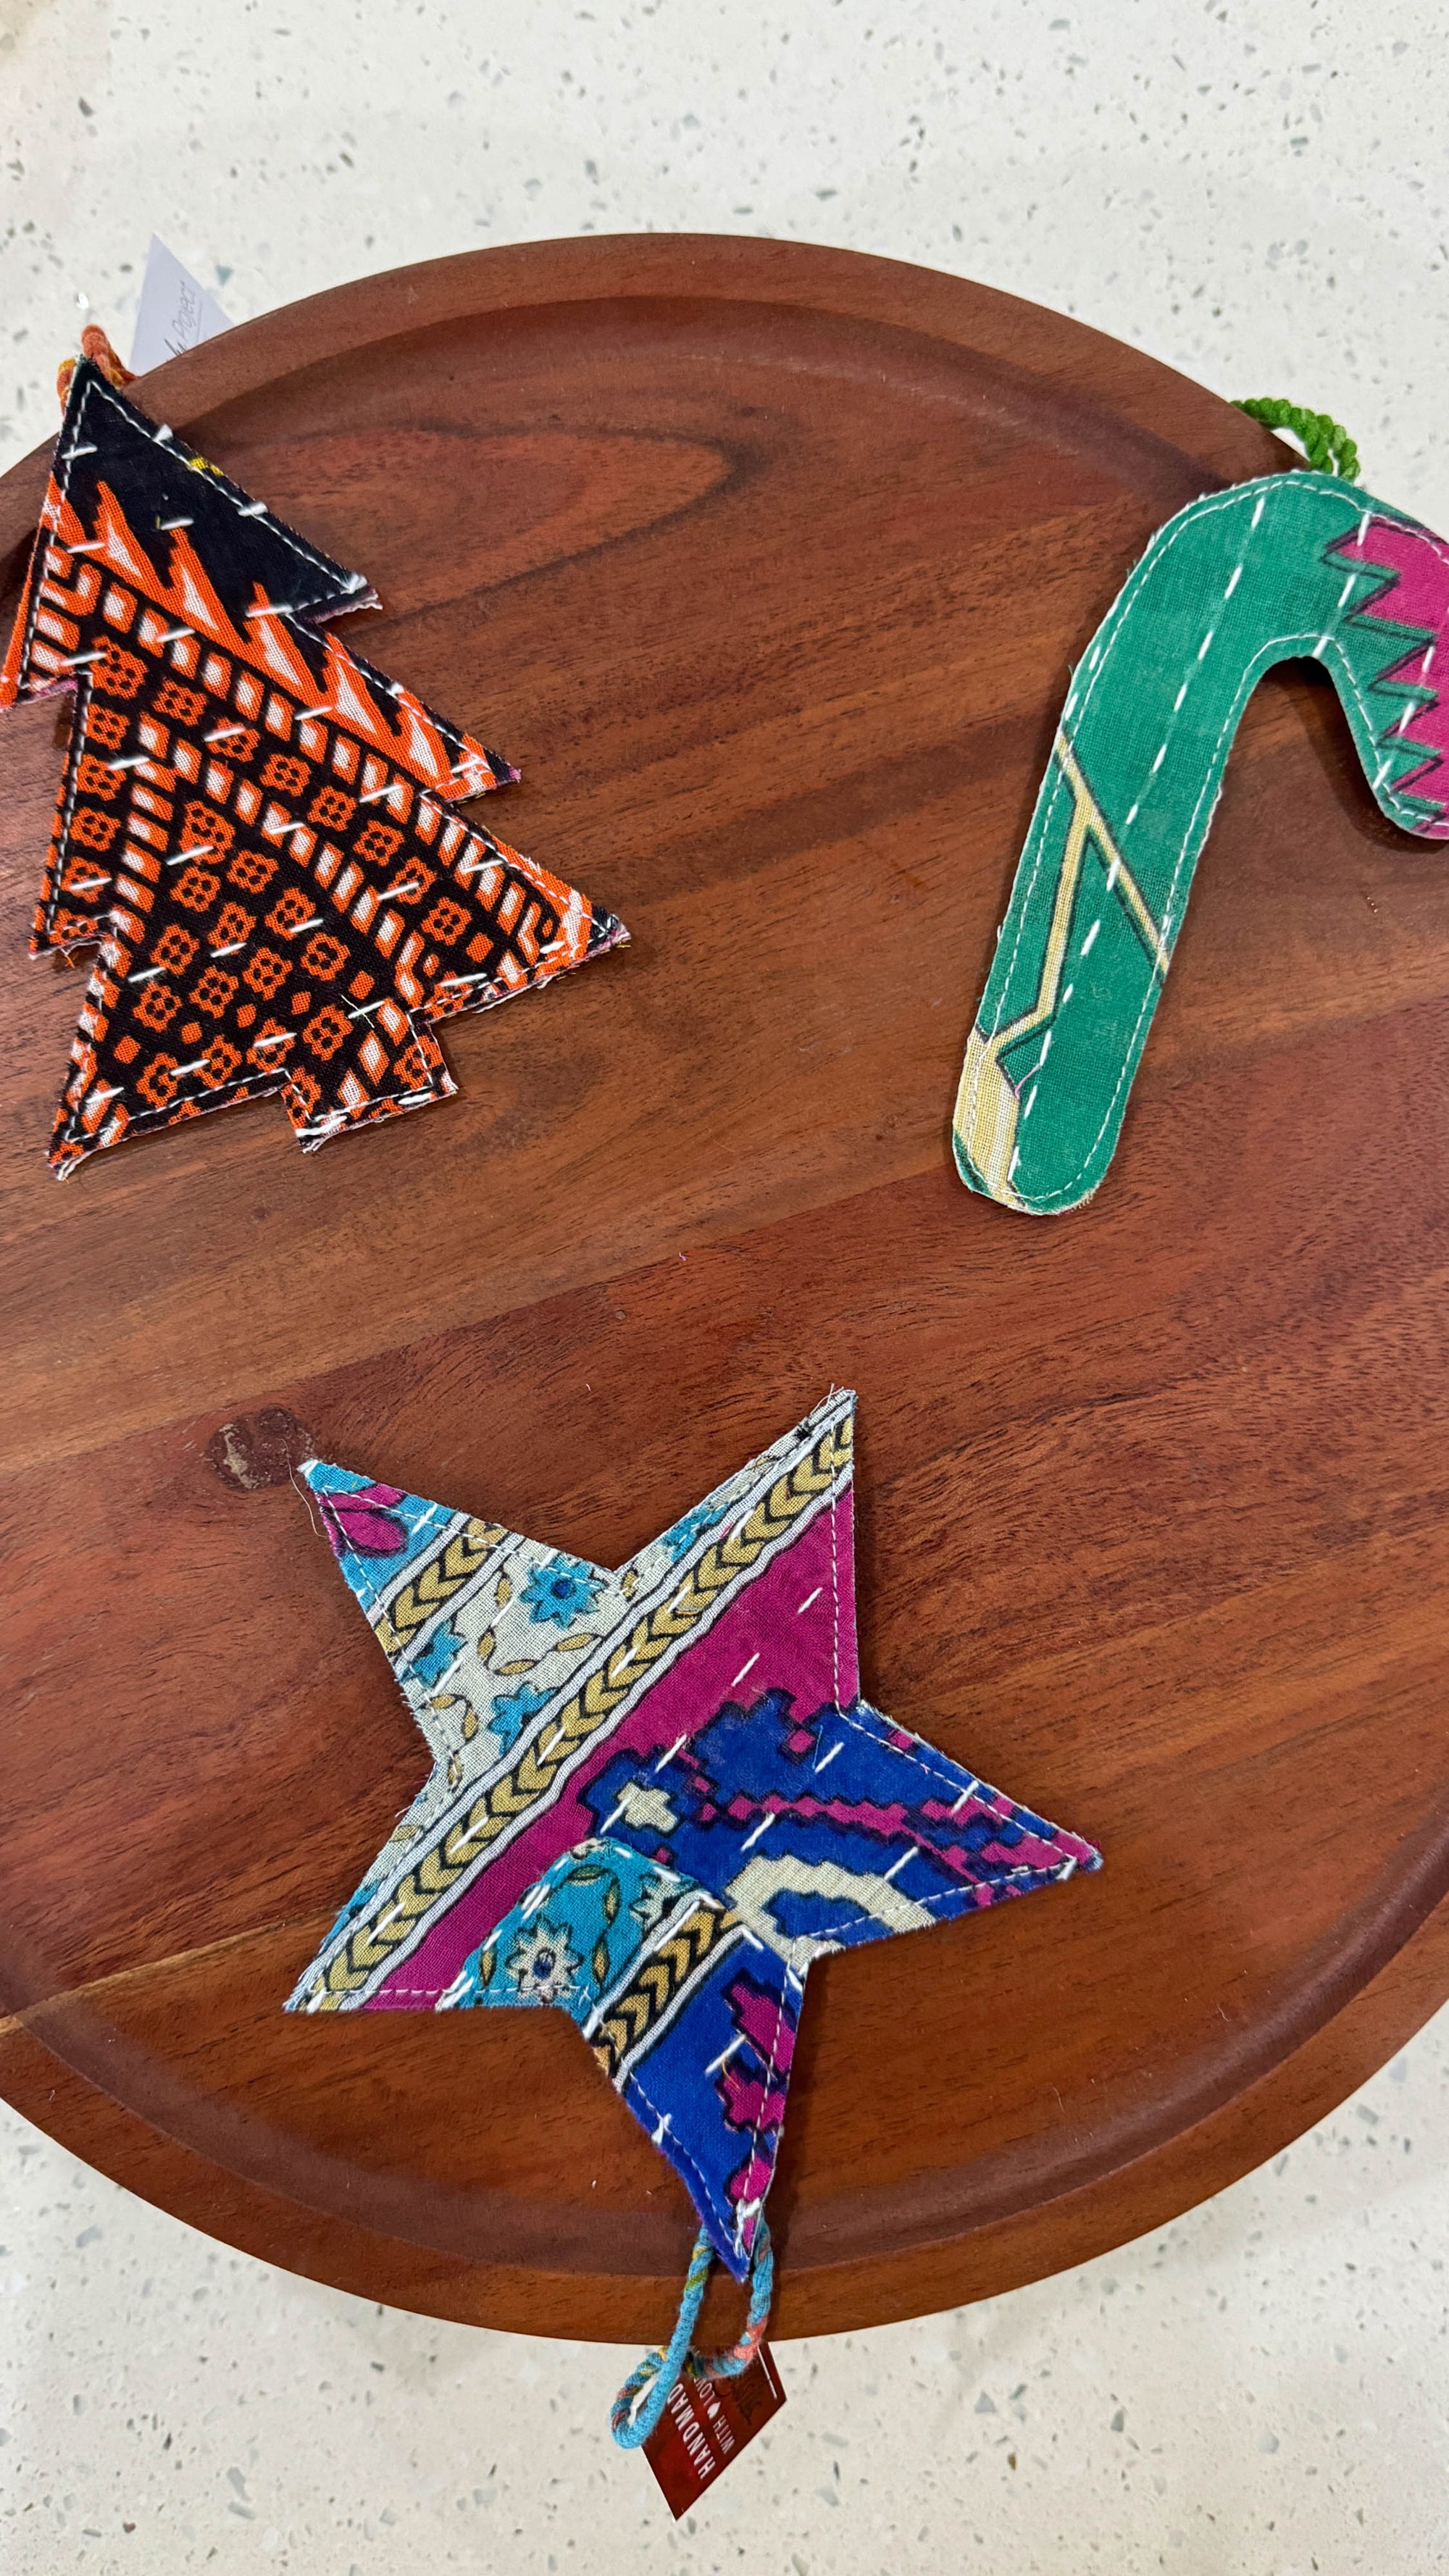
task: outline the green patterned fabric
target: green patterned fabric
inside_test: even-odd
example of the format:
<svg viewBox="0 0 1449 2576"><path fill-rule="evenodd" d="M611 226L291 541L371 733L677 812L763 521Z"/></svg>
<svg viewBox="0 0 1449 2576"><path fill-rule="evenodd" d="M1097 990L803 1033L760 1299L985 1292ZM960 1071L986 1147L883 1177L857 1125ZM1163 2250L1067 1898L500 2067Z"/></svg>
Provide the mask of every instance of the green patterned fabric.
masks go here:
<svg viewBox="0 0 1449 2576"><path fill-rule="evenodd" d="M1422 837L1449 838L1449 709L1436 688L1435 656L1449 622L1449 549L1414 521L1327 474L1303 471L1271 476L1196 500L1156 532L1074 675L965 1057L954 1120L956 1166L970 1188L1033 1215L1066 1212L1093 1194L1112 1160L1128 1096L1171 957L1239 718L1258 677L1275 662L1307 655L1333 675L1372 792L1388 819Z"/></svg>

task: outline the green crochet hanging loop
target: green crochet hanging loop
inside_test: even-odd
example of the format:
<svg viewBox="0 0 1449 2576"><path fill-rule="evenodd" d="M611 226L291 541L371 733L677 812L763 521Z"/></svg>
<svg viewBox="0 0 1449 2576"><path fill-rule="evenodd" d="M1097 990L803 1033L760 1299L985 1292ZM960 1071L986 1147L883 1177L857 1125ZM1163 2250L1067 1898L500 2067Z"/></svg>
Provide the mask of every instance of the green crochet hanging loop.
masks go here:
<svg viewBox="0 0 1449 2576"><path fill-rule="evenodd" d="M1233 406L1274 431L1288 430L1303 446L1309 465L1316 470L1330 472L1347 481L1357 481L1360 469L1359 451L1348 431L1327 414L1316 412L1277 397L1239 399Z"/></svg>

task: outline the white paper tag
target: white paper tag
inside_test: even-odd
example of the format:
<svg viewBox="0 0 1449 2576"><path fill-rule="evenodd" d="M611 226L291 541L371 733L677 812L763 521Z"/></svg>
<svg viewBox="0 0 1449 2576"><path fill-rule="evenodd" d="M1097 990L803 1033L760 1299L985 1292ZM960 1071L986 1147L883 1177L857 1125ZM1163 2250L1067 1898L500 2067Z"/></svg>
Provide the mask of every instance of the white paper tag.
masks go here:
<svg viewBox="0 0 1449 2576"><path fill-rule="evenodd" d="M181 351L196 346L230 328L229 319L213 295L196 281L158 237L153 235L149 248L129 365L138 374L144 374Z"/></svg>

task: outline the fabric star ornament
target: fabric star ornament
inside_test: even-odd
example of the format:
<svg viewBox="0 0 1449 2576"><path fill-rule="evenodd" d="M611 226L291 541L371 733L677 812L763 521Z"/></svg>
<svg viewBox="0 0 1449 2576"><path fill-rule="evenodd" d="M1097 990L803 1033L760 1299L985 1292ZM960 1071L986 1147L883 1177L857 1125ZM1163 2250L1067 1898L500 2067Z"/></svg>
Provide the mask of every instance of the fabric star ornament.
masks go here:
<svg viewBox="0 0 1449 2576"><path fill-rule="evenodd" d="M347 649L327 621L377 600L363 576L334 562L143 414L88 356L75 365L26 586L0 680L0 705L63 688L76 694L68 752L34 930L32 952L96 950L49 1158L62 1177L98 1148L245 1099L278 1092L304 1149L455 1090L434 1030L445 1018L497 1004L614 945L626 935L614 917L450 807L517 778L509 764Z"/></svg>
<svg viewBox="0 0 1449 2576"><path fill-rule="evenodd" d="M1096 1190L1114 1154L1129 1093L1183 922L1195 865L1209 828L1238 721L1261 674L1286 658L1314 659L1332 676L1371 791L1387 819L1420 838L1449 838L1449 699L1441 685L1449 626L1449 546L1414 520L1328 471L1288 471L1192 501L1157 532L1091 642L1071 684L968 1045L953 1119L956 1167L967 1186L1011 1208L1042 1216L1072 1210Z"/></svg>
<svg viewBox="0 0 1449 2576"><path fill-rule="evenodd" d="M805 1977L816 1956L982 1909L1101 1865L1097 1850L1013 1801L873 1708L859 1693L852 1548L852 1395L839 1392L616 1571L575 1559L511 1531L313 1458L299 1470L319 1503L341 1568L389 1659L434 1757L430 1774L296 1987L287 2008L306 2012L556 2006L571 2014L605 2074L682 2177L715 2250L738 2278L747 2276L776 2162Z"/></svg>

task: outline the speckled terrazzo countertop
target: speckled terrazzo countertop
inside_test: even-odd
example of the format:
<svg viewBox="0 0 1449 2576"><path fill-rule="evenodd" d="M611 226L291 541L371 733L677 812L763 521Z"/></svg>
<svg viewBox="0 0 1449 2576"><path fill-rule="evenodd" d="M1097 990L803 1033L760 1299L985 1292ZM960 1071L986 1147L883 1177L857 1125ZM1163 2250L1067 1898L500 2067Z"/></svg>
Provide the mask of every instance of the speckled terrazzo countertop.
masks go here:
<svg viewBox="0 0 1449 2576"><path fill-rule="evenodd" d="M0 465L52 434L54 369L89 301L124 349L153 228L238 319L351 276L479 244L592 230L752 231L839 243L957 270L1080 316L1229 393L1281 391L1335 412L1359 437L1367 488L1449 525L1445 416L1449 169L1432 79L1449 9L1288 0L1167 9L1148 0L1093 0L1092 7L866 5L866 0L641 0L625 10L249 0L222 11L99 0L10 0L0 17L4 214L0 250ZM628 2354L487 2335L362 2306L229 2253L121 2193L0 2112L0 2572L294 2569L301 2576L377 2576L408 2565L535 2572L759 2569L761 2576L932 2576L943 2567L1196 2576L1419 2576L1439 2562L1449 2500L1444 2261L1449 2253L1449 2013L1351 2103L1267 2168L1162 2234L1057 2280L937 2319L779 2351L790 2405L689 2523L671 2527L642 2465L614 2453L603 2424Z"/></svg>

